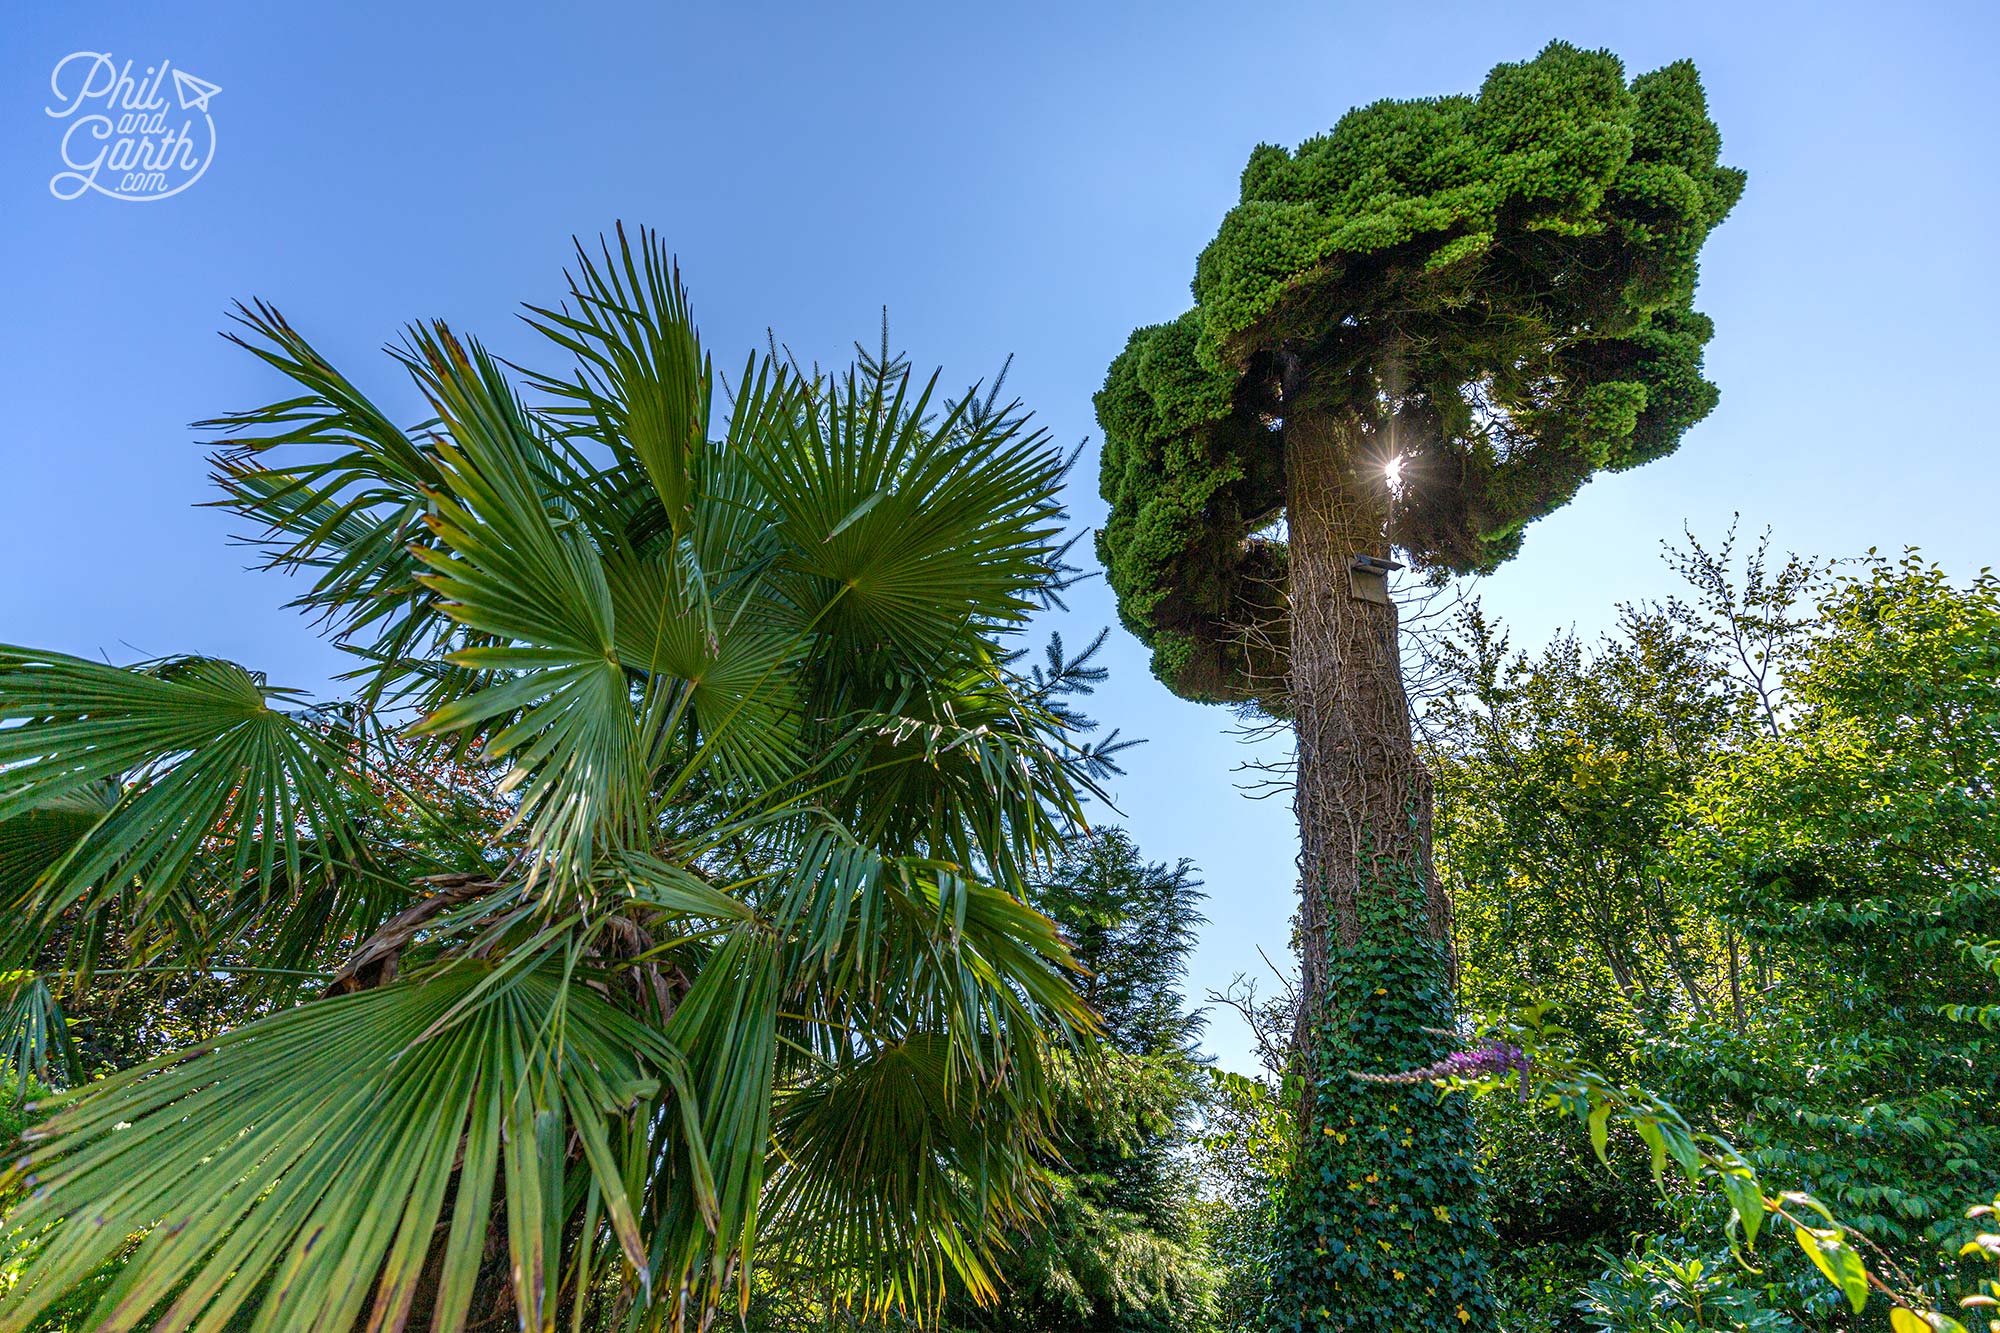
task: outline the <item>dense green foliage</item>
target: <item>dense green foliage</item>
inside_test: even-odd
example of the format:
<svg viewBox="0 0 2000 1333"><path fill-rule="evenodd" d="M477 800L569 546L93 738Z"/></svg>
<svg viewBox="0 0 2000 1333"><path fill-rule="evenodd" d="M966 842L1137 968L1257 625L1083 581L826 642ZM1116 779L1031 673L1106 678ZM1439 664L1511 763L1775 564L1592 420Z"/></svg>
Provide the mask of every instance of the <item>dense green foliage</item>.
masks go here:
<svg viewBox="0 0 2000 1333"><path fill-rule="evenodd" d="M1967 951L2000 933L2000 584L1987 575L1962 588L1914 558L1873 564L1829 593L1810 652L1785 688L1795 714L1781 732L1708 772L1691 797L1675 855L1722 891L1721 913L1742 931L1768 984L1746 1003L1743 1022L1699 1021L1656 1059L1673 1070L1665 1091L1724 1120L1740 1119L1760 1166L1804 1182L1912 1274L1938 1279L1940 1246L1956 1251L1964 1202L2000 1192L2000 1042L1962 1013L2000 1000L2000 987Z"/></svg>
<svg viewBox="0 0 2000 1333"><path fill-rule="evenodd" d="M1295 1071L1300 1130L1293 1172L1281 1190L1266 1320L1273 1329L1402 1333L1488 1322L1491 1314L1485 1274L1491 1231L1481 1207L1468 1105L1426 1086L1406 1089L1359 1083L1353 1073L1390 1073L1432 1063L1450 1051L1457 1020L1441 945L1414 923L1427 910L1420 886L1376 885L1366 909L1391 919L1370 922L1358 941L1335 948L1311 1068Z"/></svg>
<svg viewBox="0 0 2000 1333"><path fill-rule="evenodd" d="M1188 1011L1181 989L1187 953L1193 948L1202 894L1189 864L1148 863L1124 831L1100 827L1072 841L1032 885L1031 900L1055 921L1076 960L1072 981L1098 1017L1102 1033L1057 1060L1051 1134L1040 1162L1048 1183L1046 1206L1010 1233L995 1269L1003 1297L985 1306L959 1285L944 1310L944 1327L969 1333L1201 1333L1238 1326L1216 1321L1216 1276L1197 1217L1193 1163L1187 1150L1209 1079L1195 1050L1202 1019ZM878 1329L882 1322L834 1308L813 1273L779 1263L761 1263L746 1326L761 1333ZM892 1315L892 1327L909 1328L912 1321Z"/></svg>
<svg viewBox="0 0 2000 1333"><path fill-rule="evenodd" d="M1206 1254L1218 1273L1218 1327L1224 1330L1262 1329L1270 1297L1271 1259L1283 1218L1278 1201L1296 1157L1294 1122L1277 1093L1277 1080L1216 1070L1196 1148L1202 1195L1197 1212Z"/></svg>
<svg viewBox="0 0 2000 1333"><path fill-rule="evenodd" d="M1771 568L1757 551L1740 581L1729 578L1732 550L1683 555L1694 598L1627 610L1618 633L1594 647L1563 639L1536 657L1510 656L1495 629L1474 614L1465 621L1456 659L1458 694L1432 713L1443 794L1441 861L1455 884L1466 996L1488 1010L1528 995L1552 1001L1587 1059L1660 1090L1699 1124L1727 1134L1762 1174L1819 1197L1915 1290L1954 1291L1963 1206L2000 1190L2000 1055L1980 1017L2000 996L1984 945L2000 930L2000 586L1988 575L1958 586L1918 559L1870 560L1837 580L1797 560ZM1559 1130L1492 1106L1483 1110L1495 1197L1534 1193L1532 1208L1498 1213L1512 1262L1503 1291L1560 1327L1566 1303L1539 1299L1547 1267L1566 1291L1639 1232L1656 1236L1591 1290L1608 1310L1633 1283L1732 1285L1771 1313L1753 1327L1845 1327L1838 1300L1798 1256L1779 1255L1758 1278L1732 1271L1700 1206L1615 1189Z"/></svg>
<svg viewBox="0 0 2000 1333"><path fill-rule="evenodd" d="M1627 81L1615 56L1554 43L1532 61L1496 66L1477 95L1377 103L1351 112L1330 132L1290 150L1260 145L1243 172L1241 198L1195 267L1195 308L1175 321L1135 331L1096 400L1105 439L1100 485L1112 511L1098 541L1125 623L1151 645L1159 678L1191 698L1263 698L1256 643L1242 632L1281 615L1284 548L1264 530L1285 505L1282 418L1280 355L1316 368L1313 408L1354 412L1369 430L1388 541L1422 567L1488 571L1516 552L1526 523L1565 502L1595 470L1631 468L1669 452L1717 400L1700 367L1711 323L1692 309L1700 245L1741 194L1743 173L1716 164L1720 145L1695 69L1684 61Z"/></svg>
<svg viewBox="0 0 2000 1333"><path fill-rule="evenodd" d="M1646 1145L1652 1184L1665 1190L1670 1184L1700 1206L1718 1204L1727 1212L1716 1214L1727 1241L1727 1259L1706 1264L1683 1241L1646 1236L1639 1252L1584 1286L1586 1298L1576 1304L1599 1333L1689 1333L1691 1329L1757 1330L1759 1333L1787 1333L1799 1325L1761 1300L1755 1286L1776 1238L1788 1231L1797 1249L1776 1239L1781 1254L1810 1263L1814 1291L1827 1297L1835 1328L1870 1313L1894 1333L1971 1333L1950 1307L1973 1312L1974 1320L2000 1306L2000 1280L1974 1281L1968 1266L1967 1287L1959 1301L1912 1282L1864 1233L1809 1192L1784 1188L1721 1134L1697 1127L1673 1104L1646 1088L1609 1079L1587 1062L1577 1059L1565 1028L1548 1022L1544 1005L1533 1005L1481 1028L1474 1041L1434 1067L1387 1076L1358 1076L1376 1082L1430 1086L1484 1097L1506 1088L1523 1104L1562 1114L1585 1126L1595 1155L1607 1166L1611 1127L1629 1128ZM1955 1253L2000 1263L2000 1233L1974 1231L1983 1219L2000 1213L2000 1200L1970 1206L1963 1214L1969 1237ZM1517 1310L1505 1326L1567 1327L1560 1315L1523 1320Z"/></svg>
<svg viewBox="0 0 2000 1333"><path fill-rule="evenodd" d="M1024 1233L1000 1269L1008 1294L993 1312L964 1307L959 1314L966 1327L1005 1333L1061 1329L1082 1333L1195 1333L1214 1328L1214 1276L1198 1242L1193 1214L1194 1184L1187 1150L1206 1080L1196 1048L1203 1020L1188 1011L1182 989L1187 956L1194 946L1202 896L1189 863L1147 863L1124 832L1106 828L1073 843L1038 884L1032 901L1057 923L1081 971L1076 985L1104 1024L1103 1048L1073 1066L1053 1136L1060 1158L1052 1213Z"/></svg>

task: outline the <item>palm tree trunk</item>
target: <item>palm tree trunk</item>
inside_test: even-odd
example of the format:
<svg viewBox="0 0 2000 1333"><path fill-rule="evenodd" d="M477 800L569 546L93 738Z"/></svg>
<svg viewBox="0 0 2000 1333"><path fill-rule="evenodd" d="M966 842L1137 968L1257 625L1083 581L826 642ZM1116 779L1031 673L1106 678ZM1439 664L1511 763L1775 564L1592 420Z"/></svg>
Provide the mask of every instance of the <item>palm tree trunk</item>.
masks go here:
<svg viewBox="0 0 2000 1333"><path fill-rule="evenodd" d="M325 990L328 997L390 984L398 974L401 953L423 926L441 912L494 891L498 886L482 874L437 875L420 882L438 891L390 919L356 950ZM503 1197L496 1197L487 1224L479 1266L464 1325L465 1333L510 1333L518 1327ZM372 1300L355 1322L355 1333L368 1333L391 1325L410 1330L429 1330L435 1326L446 1242L453 1215L449 1201L434 1229L422 1276L413 1291L409 1308L398 1320L379 1318ZM455 1173L446 1198L456 1198L458 1183Z"/></svg>
<svg viewBox="0 0 2000 1333"><path fill-rule="evenodd" d="M1303 976L1294 1068L1299 1076L1299 1151L1288 1203L1291 1232L1280 1260L1272 1328L1325 1330L1433 1329L1491 1325L1483 1259L1489 1235L1476 1174L1470 1116L1462 1098L1443 1098L1430 1087L1360 1084L1348 1072L1406 1072L1447 1054L1454 1021L1449 909L1431 861L1432 781L1414 746L1400 668L1396 609L1351 594L1348 567L1356 555L1385 556L1386 476L1355 413L1314 410L1295 367L1287 377L1285 431L1290 612L1290 695L1297 745L1295 804L1300 833L1301 906L1296 929Z"/></svg>
<svg viewBox="0 0 2000 1333"><path fill-rule="evenodd" d="M519 1326L511 1277L511 1263L503 1204L495 1203L484 1239L480 1265L471 1295L464 1327L466 1333L515 1333ZM401 1327L412 1333L423 1333L436 1327L446 1235L452 1222L449 1205L433 1232L433 1243ZM372 1304L356 1322L355 1333L367 1333L375 1316Z"/></svg>

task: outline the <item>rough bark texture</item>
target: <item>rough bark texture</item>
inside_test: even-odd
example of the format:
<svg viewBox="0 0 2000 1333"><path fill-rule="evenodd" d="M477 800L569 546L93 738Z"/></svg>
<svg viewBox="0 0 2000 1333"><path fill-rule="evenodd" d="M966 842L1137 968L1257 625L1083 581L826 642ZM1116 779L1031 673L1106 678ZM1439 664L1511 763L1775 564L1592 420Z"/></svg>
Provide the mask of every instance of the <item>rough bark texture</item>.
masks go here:
<svg viewBox="0 0 2000 1333"><path fill-rule="evenodd" d="M1353 556L1391 554L1382 535L1385 482L1380 462L1370 464L1359 425L1350 413L1300 413L1286 420L1287 540L1290 586L1290 692L1297 747L1296 813L1301 836L1300 882L1317 890L1304 895L1301 918L1303 981L1306 994L1324 993L1329 943L1354 944L1361 938L1367 861L1423 886L1432 937L1448 944L1449 916L1431 864L1432 779L1415 750L1401 671L1396 609L1350 596L1347 570Z"/></svg>
<svg viewBox="0 0 2000 1333"><path fill-rule="evenodd" d="M463 1333L515 1333L518 1327L503 1203L496 1203L484 1240L480 1266L468 1307ZM434 1230L431 1248L401 1326L412 1333L436 1328L444 1254L451 1217L448 1209ZM356 1322L355 1333L366 1333L375 1327L376 1310L372 1304ZM456 1178L450 1187L456 1193Z"/></svg>
<svg viewBox="0 0 2000 1333"><path fill-rule="evenodd" d="M1349 1072L1395 1072L1427 1066L1449 1050L1454 1021L1448 909L1431 864L1432 783L1413 743L1400 667L1395 609L1352 597L1347 573L1353 556L1389 554L1381 532L1388 491L1382 462L1352 409L1316 410L1305 385L1288 376L1285 422L1291 707L1297 743L1295 806L1301 834L1299 939L1303 983L1295 1055L1299 1094L1299 1148L1273 1273L1272 1329L1390 1332L1492 1325L1484 1262L1492 1231L1485 1220L1468 1108L1426 1085L1392 1087L1360 1083Z"/></svg>

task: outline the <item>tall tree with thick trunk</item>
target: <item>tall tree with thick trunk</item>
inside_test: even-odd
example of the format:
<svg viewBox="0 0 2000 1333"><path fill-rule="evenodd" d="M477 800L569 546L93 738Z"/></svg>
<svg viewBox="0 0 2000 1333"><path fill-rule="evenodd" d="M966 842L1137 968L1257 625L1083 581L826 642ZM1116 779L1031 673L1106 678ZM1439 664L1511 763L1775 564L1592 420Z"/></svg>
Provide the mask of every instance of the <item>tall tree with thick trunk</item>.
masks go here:
<svg viewBox="0 0 2000 1333"><path fill-rule="evenodd" d="M1717 164L1720 145L1695 68L1683 61L1629 81L1615 56L1554 43L1532 61L1495 67L1478 95L1372 104L1293 151L1260 145L1243 172L1242 197L1197 263L1193 311L1134 333L1097 398L1109 519L1098 540L1126 624L1152 647L1154 672L1186 698L1251 706L1295 726L1301 883L1300 1146L1272 1325L1300 1329L1440 1329L1485 1319L1484 1236L1468 1118L1430 1089L1357 1084L1347 1071L1410 1068L1439 1057L1453 1023L1447 907L1430 866L1430 780L1412 746L1393 606L1380 592L1383 566L1395 559L1434 575L1492 570L1516 553L1526 524L1566 502L1596 470L1628 468L1668 454L1717 401L1700 363L1713 326L1692 307L1700 246L1741 194L1743 173Z"/></svg>

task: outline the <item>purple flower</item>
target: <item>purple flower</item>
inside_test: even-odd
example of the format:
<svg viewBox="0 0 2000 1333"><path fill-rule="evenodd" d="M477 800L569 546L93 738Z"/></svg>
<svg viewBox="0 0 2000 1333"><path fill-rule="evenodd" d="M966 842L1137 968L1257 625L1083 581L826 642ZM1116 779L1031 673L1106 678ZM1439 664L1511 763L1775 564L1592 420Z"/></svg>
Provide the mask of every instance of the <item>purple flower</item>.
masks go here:
<svg viewBox="0 0 2000 1333"><path fill-rule="evenodd" d="M1472 1048L1459 1050L1432 1064L1419 1069L1394 1074L1368 1074L1351 1071L1354 1077L1363 1081L1388 1084L1413 1084L1453 1078L1474 1079L1513 1071L1518 1073L1519 1096L1523 1102L1529 1099L1530 1058L1520 1047L1494 1039L1484 1039Z"/></svg>

